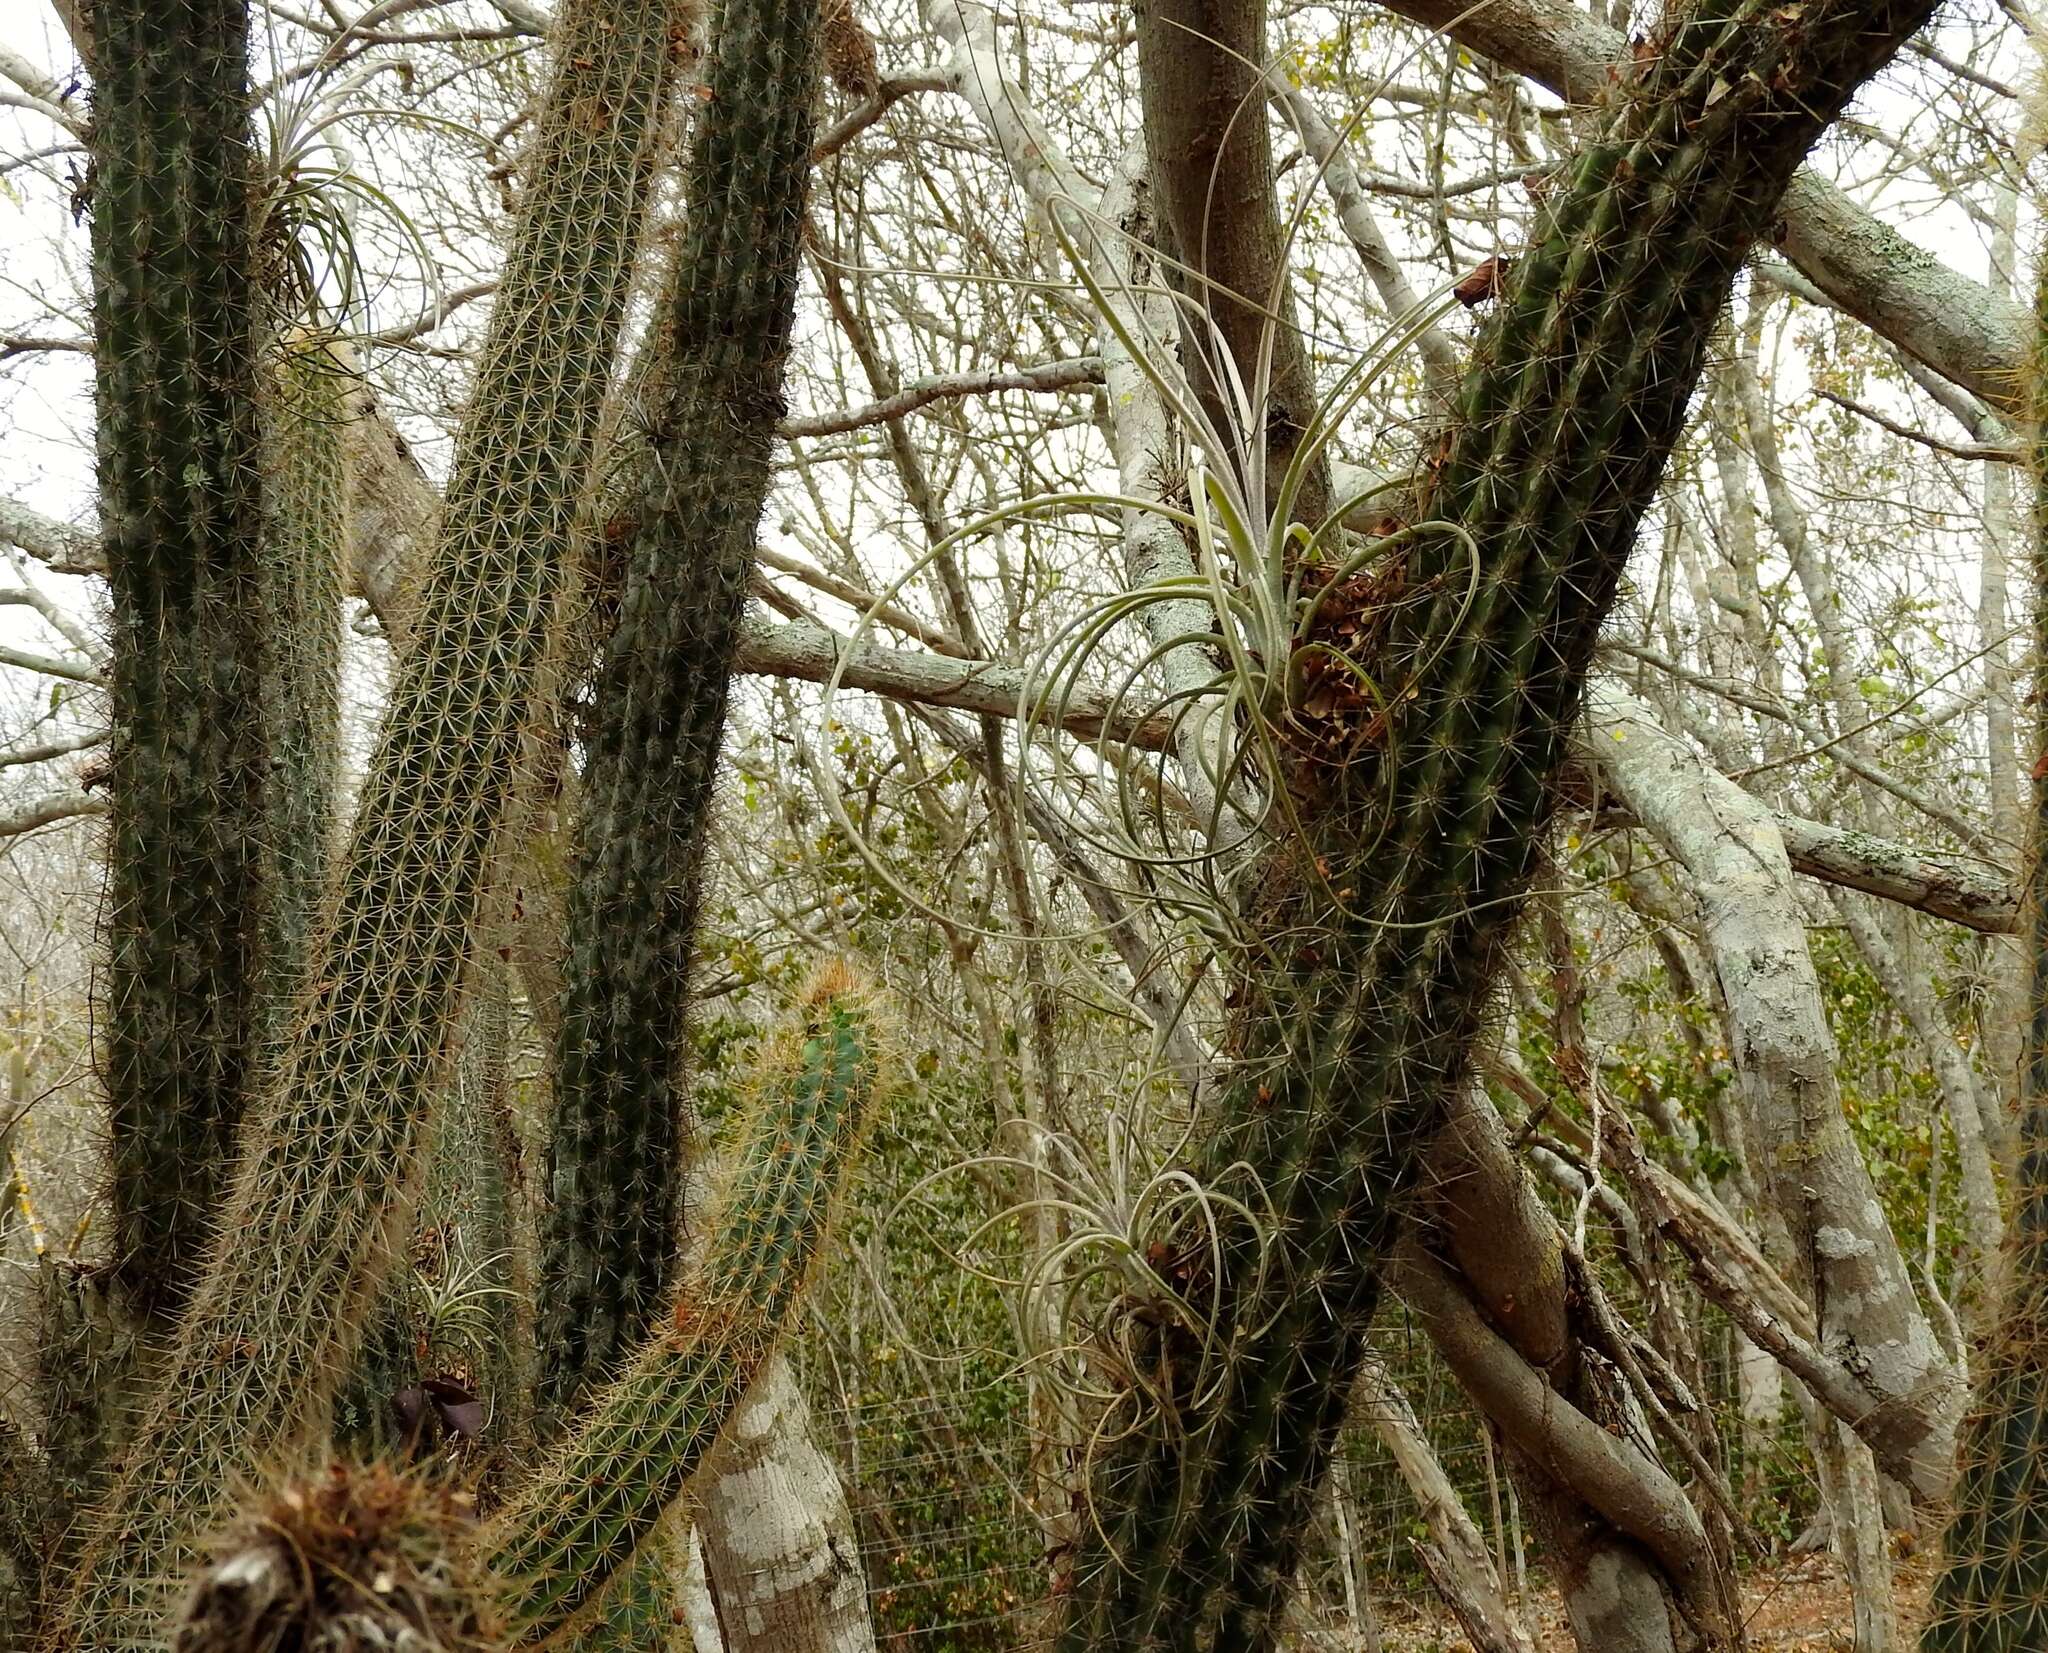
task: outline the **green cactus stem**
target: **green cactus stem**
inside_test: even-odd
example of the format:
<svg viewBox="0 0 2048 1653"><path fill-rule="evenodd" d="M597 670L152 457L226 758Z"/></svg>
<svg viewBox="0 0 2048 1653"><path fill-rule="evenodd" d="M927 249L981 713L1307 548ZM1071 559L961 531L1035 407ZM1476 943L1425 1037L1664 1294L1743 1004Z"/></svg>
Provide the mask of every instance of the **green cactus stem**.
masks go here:
<svg viewBox="0 0 2048 1653"><path fill-rule="evenodd" d="M2030 945L2030 1010L2021 1075L2022 1149L2017 1187L2017 1213L2006 1239L2005 1294L1994 1333L1978 1361L1979 1389L1959 1450L1959 1477L1920 1647L1923 1653L2017 1653L2048 1646L2048 890L2043 884L2044 855L2048 855L2048 760L2033 766L2033 811L2025 888L2028 916L2024 934ZM2035 372L2033 567L2035 594L2034 676L2038 747L2048 755L2048 278L2036 293L2039 334Z"/></svg>
<svg viewBox="0 0 2048 1653"><path fill-rule="evenodd" d="M502 1586L518 1646L540 1642L566 1629L648 1539L700 1464L799 1307L880 1091L882 1031L872 998L844 967L828 968L811 986L790 1030L771 1047L763 1063L757 1104L740 1130L735 1169L710 1223L700 1278L683 1284L667 1317L616 1381L590 1398L587 1419L483 1533L485 1550Z"/></svg>
<svg viewBox="0 0 2048 1653"><path fill-rule="evenodd" d="M357 372L344 347L330 336L305 331L282 340L272 372L266 435L267 534L263 552L264 614L271 653L263 689L269 758L269 865L262 932L263 1017L272 1047L281 1038L303 980L335 833L335 798L339 759L341 635L344 570L350 535L349 467L345 444Z"/></svg>
<svg viewBox="0 0 2048 1653"><path fill-rule="evenodd" d="M197 1278L245 1102L254 1045L265 823L259 330L245 0L102 0L94 9L92 241L97 469L112 613L110 795L101 1064L111 1115L113 1228L117 1270L133 1309L159 1321L174 1312Z"/></svg>
<svg viewBox="0 0 2048 1653"><path fill-rule="evenodd" d="M1801 156L1858 86L1927 19L1932 2L1706 0L1681 12L1616 83L1604 128L1578 155L1498 303L1412 516L1417 530L1382 654L1366 663L1394 712L1384 724L1362 705L1344 763L1301 750L1293 778L1306 831L1272 865L1255 913L1269 950L1248 967L1231 1077L1196 1175L1260 1216L1259 1229L1227 1229L1221 1278L1194 1280L1187 1299L1220 1305L1212 1321L1148 1339L1134 1329L1130 1407L1104 1426L1059 1641L1070 1652L1269 1648L1357 1368L1400 1202L1481 1015L1499 955L1526 890L1595 639L1684 414L1734 274Z"/></svg>
<svg viewBox="0 0 2048 1653"><path fill-rule="evenodd" d="M793 320L818 87L820 44L817 0L726 0L718 15L708 86L684 173L685 223L632 419L645 425L623 570L604 606L616 602L616 623L601 650L583 781L582 840L568 898L566 992L556 1056L556 1105L549 1156L550 1197L541 1263L542 1402L558 1411L629 1356L666 1300L678 1244L686 1123L681 1069L688 1040L689 970L698 917L700 877L733 663L763 504Z"/></svg>
<svg viewBox="0 0 2048 1653"><path fill-rule="evenodd" d="M529 176L413 628L347 846L274 1099L254 1120L206 1272L110 1501L92 1523L78 1582L49 1644L69 1650L160 1645L165 1585L180 1576L238 1480L287 1460L320 1425L375 1303L419 1168L427 1103L443 1084L484 895L514 788L522 739L547 691L573 524L587 487L676 60L678 6L670 0L570 0L560 10L557 64L530 138Z"/></svg>
<svg viewBox="0 0 2048 1653"><path fill-rule="evenodd" d="M680 1589L686 1566L685 1544L694 1545L695 1532L681 1506L674 1515L662 1521L626 1564L617 1570L596 1604L578 1613L573 1629L549 1643L567 1653L692 1653L695 1644L691 1625L679 1609Z"/></svg>

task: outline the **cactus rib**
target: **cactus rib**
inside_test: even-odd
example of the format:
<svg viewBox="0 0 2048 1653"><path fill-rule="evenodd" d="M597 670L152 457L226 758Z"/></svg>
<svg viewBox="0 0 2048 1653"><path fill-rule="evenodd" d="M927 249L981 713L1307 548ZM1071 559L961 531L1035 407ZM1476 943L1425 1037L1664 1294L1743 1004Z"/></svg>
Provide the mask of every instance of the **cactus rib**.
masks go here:
<svg viewBox="0 0 2048 1653"><path fill-rule="evenodd" d="M542 1401L558 1409L632 1353L666 1298L677 1240L685 1126L680 1069L688 1035L688 979L709 810L774 435L793 320L818 86L818 0L726 0L716 22L717 49L685 170L686 226L651 343L636 521L612 634L603 648L584 778L583 842L568 901L567 988L557 1050L549 1209L542 1268Z"/></svg>
<svg viewBox="0 0 2048 1653"><path fill-rule="evenodd" d="M116 1264L133 1307L159 1319L175 1311L197 1277L243 1106L252 1062L264 822L263 630L260 609L261 488L258 319L247 74L248 22L244 0L103 0L94 13L92 249L98 484L112 606L110 824L101 1061L111 1114Z"/></svg>
<svg viewBox="0 0 2048 1653"><path fill-rule="evenodd" d="M442 1081L483 889L506 814L522 737L546 688L572 524L584 496L659 144L677 42L672 0L569 0L559 15L560 47L531 142L531 169L420 604L415 643L404 655L275 1096L251 1125L218 1239L127 1466L90 1533L78 1583L54 1634L65 1649L159 1645L164 1583L181 1574L238 1477L286 1458L319 1420L362 1332L419 1159L425 1105Z"/></svg>
<svg viewBox="0 0 2048 1653"><path fill-rule="evenodd" d="M1402 1194L1483 1010L1497 957L1525 892L1581 685L1643 511L1680 429L1711 327L1744 254L1804 152L1855 90L1929 16L1932 4L1707 0L1684 11L1616 86L1611 117L1573 166L1479 347L1414 517L1455 531L1419 530L1376 675L1393 710L1376 752L1340 768L1298 767L1304 838L1278 855L1259 898L1269 949L1245 982L1234 1069L1197 1174L1267 1218L1264 1237L1240 1234L1225 1255L1215 1322L1159 1339L1150 1391L1102 1438L1060 1640L1066 1650L1268 1648L1358 1364ZM1197 1407L1187 1377L1198 1370L1214 1398Z"/></svg>

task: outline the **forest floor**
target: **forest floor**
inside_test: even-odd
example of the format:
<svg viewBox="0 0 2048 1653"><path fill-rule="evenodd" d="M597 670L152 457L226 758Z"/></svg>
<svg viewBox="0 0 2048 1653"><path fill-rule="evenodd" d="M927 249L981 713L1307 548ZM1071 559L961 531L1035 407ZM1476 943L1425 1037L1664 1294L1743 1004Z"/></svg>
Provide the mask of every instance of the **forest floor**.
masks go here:
<svg viewBox="0 0 2048 1653"><path fill-rule="evenodd" d="M1744 1578L1743 1593L1749 1647L1759 1653L1845 1653L1852 1646L1849 1590L1839 1565L1830 1556L1810 1554L1756 1569ZM1442 1610L1431 1613L1388 1608L1382 1614L1383 1653L1471 1653L1470 1644ZM1541 1653L1572 1653L1573 1646L1560 1601L1552 1590L1532 1591L1532 1599L1525 1606L1525 1615ZM1894 1563L1903 1632L1916 1630L1931 1581L1931 1562L1925 1554L1913 1554ZM1902 1636L1902 1645L1912 1645L1910 1634Z"/></svg>

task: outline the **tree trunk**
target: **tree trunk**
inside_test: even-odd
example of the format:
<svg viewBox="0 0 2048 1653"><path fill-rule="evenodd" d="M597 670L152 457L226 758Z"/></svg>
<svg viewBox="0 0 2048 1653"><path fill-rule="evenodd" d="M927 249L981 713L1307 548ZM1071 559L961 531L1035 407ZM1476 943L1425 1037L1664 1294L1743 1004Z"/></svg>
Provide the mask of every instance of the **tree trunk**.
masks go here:
<svg viewBox="0 0 2048 1653"><path fill-rule="evenodd" d="M1559 1230L1515 1165L1492 1106L1476 1090L1463 1095L1426 1158L1431 1195L1420 1217L1429 1247L1412 1238L1402 1244L1392 1281L1466 1391L1501 1431L1511 1475L1545 1544L1580 1646L1604 1653L1673 1653L1711 1642L1734 1603L1725 1601L1707 1532L1679 1486L1635 1441L1606 1427L1626 1404L1579 1356L1589 1340L1569 1291Z"/></svg>
<svg viewBox="0 0 2048 1653"><path fill-rule="evenodd" d="M707 1581L723 1633L725 1653L874 1653L875 1638L868 1610L867 1584L850 1511L836 1467L813 1438L809 1409L785 1358L772 1359L730 1425L698 1521Z"/></svg>
<svg viewBox="0 0 2048 1653"><path fill-rule="evenodd" d="M1589 745L1622 798L1685 869L1703 919L1703 939L1729 1010L1746 1122L1770 1211L1783 1223L1786 1241L1774 1261L1793 1287L1811 1295L1822 1348L1845 1360L1872 1403L1857 1424L1888 1467L1924 1496L1939 1496L1948 1483L1963 1390L1920 1310L1909 1276L1843 1114L1835 1068L1837 1059L1784 847L1769 811L1661 728L1645 704L1604 682L1589 695Z"/></svg>

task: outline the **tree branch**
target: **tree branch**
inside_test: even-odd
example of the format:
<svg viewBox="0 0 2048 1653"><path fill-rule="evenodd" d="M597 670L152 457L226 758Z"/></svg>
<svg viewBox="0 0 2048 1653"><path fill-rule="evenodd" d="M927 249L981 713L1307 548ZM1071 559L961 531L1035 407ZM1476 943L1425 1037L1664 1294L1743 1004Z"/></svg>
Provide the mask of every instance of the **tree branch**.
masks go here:
<svg viewBox="0 0 2048 1653"><path fill-rule="evenodd" d="M1782 252L1831 302L1909 354L1998 408L2020 413L2031 377L2032 321L2025 307L1954 271L1882 223L1838 188L1806 168L1794 177L1781 203ZM1388 0L1390 10L1437 31L1576 102L1597 101L1609 85L1610 66L1625 62L1629 51L1624 35L1563 0L1491 0L1479 7L1462 0Z"/></svg>

